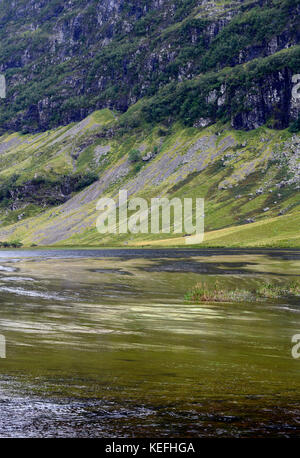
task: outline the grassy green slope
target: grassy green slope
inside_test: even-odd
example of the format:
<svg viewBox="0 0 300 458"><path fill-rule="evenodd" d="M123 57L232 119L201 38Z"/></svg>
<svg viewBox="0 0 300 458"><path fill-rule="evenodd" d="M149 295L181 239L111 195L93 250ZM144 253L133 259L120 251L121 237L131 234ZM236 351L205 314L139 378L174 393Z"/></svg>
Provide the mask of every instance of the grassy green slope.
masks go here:
<svg viewBox="0 0 300 458"><path fill-rule="evenodd" d="M266 218L255 223L244 225L231 227L215 231L207 232L201 247L205 248L230 247L243 248L247 247L264 248L300 248L300 212L298 211L291 214L273 218ZM156 240L145 242L139 242L136 246L152 246L156 247L177 246L186 246L184 236L179 238L160 240Z"/></svg>
<svg viewBox="0 0 300 458"><path fill-rule="evenodd" d="M213 247L220 246L231 247L229 246L244 247L250 246L253 247L268 247L272 248L279 247L300 248L300 212L298 211L291 214L278 217L265 219L255 223L238 227L234 227L208 233L205 239L205 246L211 246Z"/></svg>
<svg viewBox="0 0 300 458"><path fill-rule="evenodd" d="M278 131L262 128L249 132L235 131L220 123L203 129L187 128L178 123L171 127L143 125L129 131L122 128L122 117L107 110L95 113L82 122L34 136L13 134L0 137L0 180L8 180L17 173L19 184L36 177L61 177L66 174L91 171L98 175L98 181L73 196L63 205L33 206L28 201L18 202L18 209L8 210L4 202L0 200L1 221L0 240L20 240L26 245L80 245L84 246L161 244L171 245L182 244L185 239L177 240L175 235L99 235L95 226L97 216L96 205L98 198L105 196L115 197L120 189L128 189L130 195L150 198L158 196L179 197L205 197L205 228L207 233L204 246L300 246L299 235L299 138L286 131ZM132 163L128 160L131 149L139 149L141 157L154 152L152 160ZM130 110L138 112L140 108L138 104ZM244 223L254 221L251 225Z"/></svg>

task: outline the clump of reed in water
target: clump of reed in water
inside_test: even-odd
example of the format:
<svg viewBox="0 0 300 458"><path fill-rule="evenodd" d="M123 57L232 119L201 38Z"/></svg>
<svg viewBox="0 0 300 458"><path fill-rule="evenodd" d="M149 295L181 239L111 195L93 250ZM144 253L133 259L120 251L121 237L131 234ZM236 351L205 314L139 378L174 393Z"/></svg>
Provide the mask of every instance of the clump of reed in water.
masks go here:
<svg viewBox="0 0 300 458"><path fill-rule="evenodd" d="M294 281L283 284L276 284L269 282L264 282L258 285L255 289L250 290L236 288L234 289L229 289L222 286L217 281L213 286L203 282L198 283L191 291L186 294L185 299L186 301L195 303L206 302L233 302L254 301L266 298L272 299L276 299L281 297L296 296L300 295L300 283L295 281Z"/></svg>
<svg viewBox="0 0 300 458"><path fill-rule="evenodd" d="M260 297L271 298L276 298L292 296L296 296L300 295L300 282L295 281L291 281L283 285L276 284L269 282L264 283L257 288L257 293Z"/></svg>

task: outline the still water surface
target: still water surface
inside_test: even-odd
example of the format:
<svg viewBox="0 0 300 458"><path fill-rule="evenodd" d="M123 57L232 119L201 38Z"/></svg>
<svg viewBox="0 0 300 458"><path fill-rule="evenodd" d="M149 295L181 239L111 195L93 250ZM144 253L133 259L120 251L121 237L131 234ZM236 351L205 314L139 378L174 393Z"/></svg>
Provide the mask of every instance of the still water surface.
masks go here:
<svg viewBox="0 0 300 458"><path fill-rule="evenodd" d="M281 281L300 278L300 251L294 251L142 250L66 250L32 251L0 251L0 332L7 340L7 359L0 359L0 437L274 437L300 437L300 360L291 358L292 336L300 333L300 297L250 303L207 303L192 306L184 301L184 294L199 281L218 281L222 284L238 285L254 288L262 280L277 279Z"/></svg>

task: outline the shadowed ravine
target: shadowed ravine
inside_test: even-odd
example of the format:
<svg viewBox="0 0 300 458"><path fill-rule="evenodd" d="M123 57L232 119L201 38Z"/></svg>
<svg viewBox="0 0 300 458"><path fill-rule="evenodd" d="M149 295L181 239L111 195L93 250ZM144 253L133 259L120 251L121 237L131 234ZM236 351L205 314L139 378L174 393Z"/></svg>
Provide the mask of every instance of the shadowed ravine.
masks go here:
<svg viewBox="0 0 300 458"><path fill-rule="evenodd" d="M241 284L254 287L260 279L296 279L300 272L300 251L213 251L127 250L70 250L28 251L0 252L0 332L7 340L7 359L0 359L0 437L165 437L259 437L300 436L300 361L291 358L292 336L300 333L300 298L293 298L246 303L208 303L195 305L184 302L185 293L199 281L217 279L230 285Z"/></svg>

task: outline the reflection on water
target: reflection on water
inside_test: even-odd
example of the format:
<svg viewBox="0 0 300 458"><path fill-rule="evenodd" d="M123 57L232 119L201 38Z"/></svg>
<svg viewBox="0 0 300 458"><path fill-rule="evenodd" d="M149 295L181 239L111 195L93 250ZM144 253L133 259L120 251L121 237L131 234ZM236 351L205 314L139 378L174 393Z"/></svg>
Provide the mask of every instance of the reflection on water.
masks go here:
<svg viewBox="0 0 300 458"><path fill-rule="evenodd" d="M300 333L300 298L251 303L190 305L184 302L184 295L198 280L214 281L216 277L222 282L254 287L260 279L296 277L300 274L300 252L209 251L127 250L90 251L51 250L47 251L0 251L0 331L7 339L7 360L0 360L0 437L58 437L67 436L114 437L118 436L223 437L300 436L299 375L300 361L291 358L292 336Z"/></svg>

